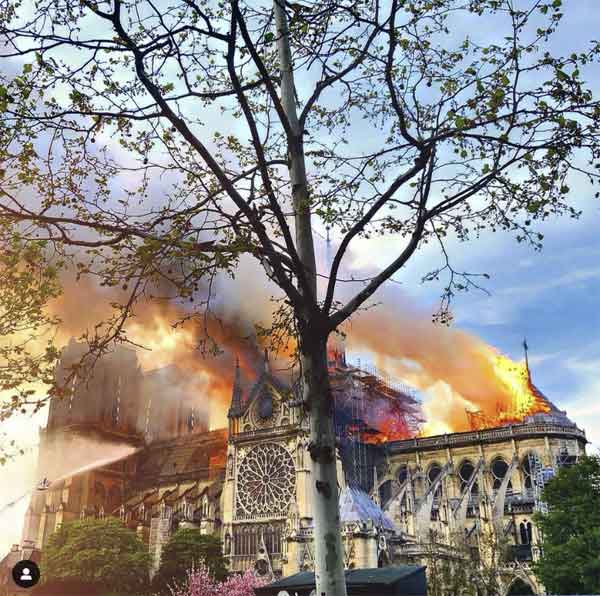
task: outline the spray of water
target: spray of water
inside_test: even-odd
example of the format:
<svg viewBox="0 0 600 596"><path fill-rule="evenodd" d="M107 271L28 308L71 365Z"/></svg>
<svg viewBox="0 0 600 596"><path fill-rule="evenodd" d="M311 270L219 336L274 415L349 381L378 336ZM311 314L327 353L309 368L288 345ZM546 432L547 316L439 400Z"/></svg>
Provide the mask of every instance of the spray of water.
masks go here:
<svg viewBox="0 0 600 596"><path fill-rule="evenodd" d="M99 468L106 466L126 458L141 450L141 447L135 447L130 446L126 447L121 447L119 454L114 454L103 458L99 458L88 464L82 465L76 468L71 468L56 479L47 479L49 483L42 487L40 482L17 498L6 504L0 510L0 517L9 511L20 504L38 490L50 490L57 487L60 482L70 477Z"/></svg>
<svg viewBox="0 0 600 596"><path fill-rule="evenodd" d="M14 500L3 506L0 510L0 516L4 514L7 511L20 504L27 497L33 492L33 488L32 490L28 491L20 496Z"/></svg>
<svg viewBox="0 0 600 596"><path fill-rule="evenodd" d="M48 488L51 489L67 478L111 464L126 458L141 450L141 447L136 448L131 446L130 450L118 456L112 456L97 460L91 463L69 471L53 481L51 481Z"/></svg>

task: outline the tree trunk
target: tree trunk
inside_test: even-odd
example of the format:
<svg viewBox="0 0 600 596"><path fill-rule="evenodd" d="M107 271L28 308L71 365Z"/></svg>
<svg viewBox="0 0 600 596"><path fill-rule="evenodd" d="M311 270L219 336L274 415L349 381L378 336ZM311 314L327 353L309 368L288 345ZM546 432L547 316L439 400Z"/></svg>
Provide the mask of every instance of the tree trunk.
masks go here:
<svg viewBox="0 0 600 596"><path fill-rule="evenodd" d="M311 483L312 504L314 528L316 596L346 596L346 590L344 572L344 558L340 527L339 501L336 460L336 440L333 415L334 410L327 365L327 353L326 338L311 342L306 340L301 343L307 348L303 356L303 382L310 406L310 450L312 465Z"/></svg>
<svg viewBox="0 0 600 596"><path fill-rule="evenodd" d="M300 356L303 376L304 400L310 412L310 452L312 464L312 505L313 511L316 591L317 596L346 596L339 514L333 406L327 366L327 333L318 319L316 266L311 221L310 198L306 174L302 132L297 117L293 69L286 14L283 0L274 0L274 11L281 76L281 100L291 133L288 143L288 155L294 214L296 248L303 270L297 273L304 276L305 283L299 283L299 289L304 299L304 312L296 312L300 334Z"/></svg>

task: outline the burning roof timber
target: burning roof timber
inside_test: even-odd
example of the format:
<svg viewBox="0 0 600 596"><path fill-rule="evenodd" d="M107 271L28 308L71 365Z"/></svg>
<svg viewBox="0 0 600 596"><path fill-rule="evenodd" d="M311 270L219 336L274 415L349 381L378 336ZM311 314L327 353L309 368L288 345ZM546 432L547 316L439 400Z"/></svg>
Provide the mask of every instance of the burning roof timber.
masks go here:
<svg viewBox="0 0 600 596"><path fill-rule="evenodd" d="M277 374L267 360L251 365L240 361L220 371L218 381L209 386L199 386L194 380L198 373L181 369L173 365L145 372L139 365L139 357L136 351L119 347L94 369L91 381L75 386L74 399L52 400L47 429L76 423L96 423L111 430L144 436L147 442L206 432L208 413L221 409L225 411L227 399L219 389L215 397L213 389L217 384L231 397L230 415L240 414L256 396L261 396L261 407L268 409L273 391L296 400L300 382L293 382L294 375ZM328 354L328 366L335 403L337 433L339 438L375 444L443 433L490 428L532 421L549 420L565 425L572 425L571 421L547 399L533 383L527 362L519 363L497 353L489 355L496 391L490 396L484 389L476 395L479 376L472 377L469 390L478 399L464 399L462 408L452 417L456 422L437 432L435 424L441 403L435 403L426 416L416 393L412 388L391 382L374 369L347 363L344 347L332 342ZM72 341L65 349L57 375L61 375L82 348ZM229 354L228 361L235 362L235 355Z"/></svg>
<svg viewBox="0 0 600 596"><path fill-rule="evenodd" d="M574 426L573 422L567 417L566 412L559 410L533 383L528 363L516 363L503 356L498 356L495 368L495 372L500 380L510 392L512 399L508 404L496 404L496 411L492 414L479 411L467 411L470 428L476 430L532 422L553 422L565 426Z"/></svg>
<svg viewBox="0 0 600 596"><path fill-rule="evenodd" d="M382 443L393 440L407 439L417 435L424 420L420 403L409 388L391 384L377 372L347 364L344 352L339 350L330 350L328 364L332 390L335 399L336 425L339 435L359 440L366 443Z"/></svg>

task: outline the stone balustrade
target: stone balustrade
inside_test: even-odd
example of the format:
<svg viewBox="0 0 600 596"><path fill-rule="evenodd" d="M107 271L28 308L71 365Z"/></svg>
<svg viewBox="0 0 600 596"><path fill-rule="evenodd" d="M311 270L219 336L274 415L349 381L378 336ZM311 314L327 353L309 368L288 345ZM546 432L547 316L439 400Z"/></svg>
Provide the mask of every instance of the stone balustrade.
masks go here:
<svg viewBox="0 0 600 596"><path fill-rule="evenodd" d="M417 438L391 442L387 445L390 453L410 452L415 450L432 449L438 449L462 446L479 443L490 443L539 436L559 436L567 438L574 438L586 440L585 432L575 426L567 426L550 423L528 423L496 428Z"/></svg>

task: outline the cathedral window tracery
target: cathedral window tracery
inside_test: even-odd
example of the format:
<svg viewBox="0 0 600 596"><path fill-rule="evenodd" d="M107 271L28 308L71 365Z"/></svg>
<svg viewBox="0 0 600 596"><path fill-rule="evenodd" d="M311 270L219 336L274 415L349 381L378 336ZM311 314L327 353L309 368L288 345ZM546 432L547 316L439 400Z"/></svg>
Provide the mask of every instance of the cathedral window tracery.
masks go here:
<svg viewBox="0 0 600 596"><path fill-rule="evenodd" d="M442 467L438 463L434 463L430 465L428 470L427 475L428 484L431 485L435 482L442 472ZM435 491L435 500L442 496L443 492L442 483L441 481Z"/></svg>
<svg viewBox="0 0 600 596"><path fill-rule="evenodd" d="M276 524L264 524L250 525L246 524L233 527L233 555L246 556L258 554L262 537L266 550L269 555L278 554L282 554L284 529L283 524L280 523Z"/></svg>
<svg viewBox="0 0 600 596"><path fill-rule="evenodd" d="M496 490L500 489L501 484L509 469L509 465L502 457L498 456L492 460L491 466L491 470L493 482L493 489ZM512 482L509 480L507 488L507 494L512 493Z"/></svg>
<svg viewBox="0 0 600 596"><path fill-rule="evenodd" d="M475 467L473 463L469 460L464 460L459 467L459 476L461 493L463 491L470 481L475 471ZM478 494L478 483L476 479L472 486L471 490L471 494Z"/></svg>
<svg viewBox="0 0 600 596"><path fill-rule="evenodd" d="M521 463L521 469L524 489L529 492L533 491L534 482L533 478L534 472L534 462L537 457L537 455L533 452L526 455L523 459Z"/></svg>
<svg viewBox="0 0 600 596"><path fill-rule="evenodd" d="M248 518L273 517L282 517L286 516L289 504L294 496L295 484L295 467L292 457L284 447L273 443L268 443L255 446L249 451L241 462L238 473L237 502L237 515Z"/></svg>

